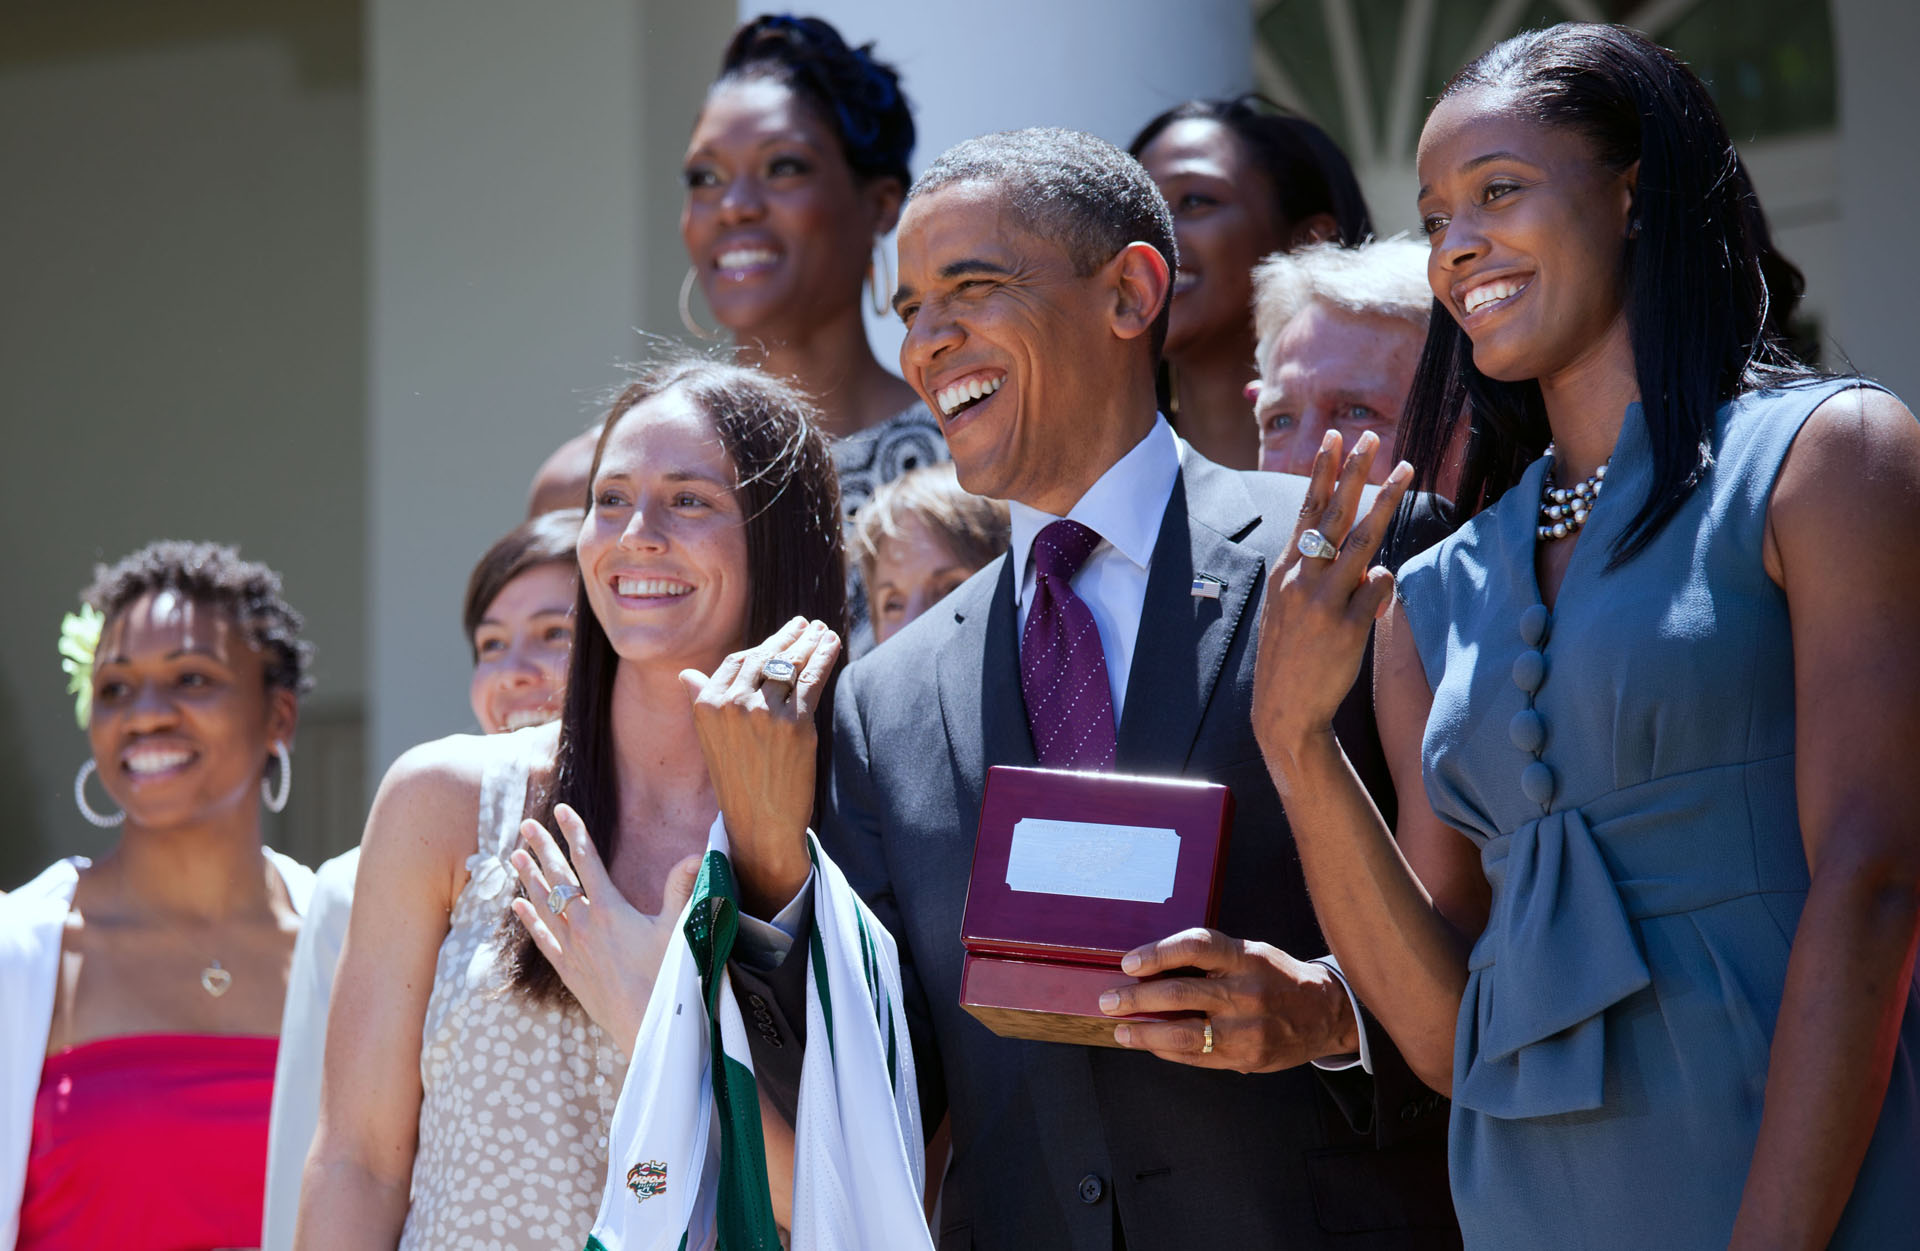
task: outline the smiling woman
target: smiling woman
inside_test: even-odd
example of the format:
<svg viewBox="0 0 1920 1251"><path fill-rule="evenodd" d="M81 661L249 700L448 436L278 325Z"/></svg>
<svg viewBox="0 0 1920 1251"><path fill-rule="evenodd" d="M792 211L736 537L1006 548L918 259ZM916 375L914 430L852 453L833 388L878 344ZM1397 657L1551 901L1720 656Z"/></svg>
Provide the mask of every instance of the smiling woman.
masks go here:
<svg viewBox="0 0 1920 1251"><path fill-rule="evenodd" d="M1409 560L1395 581L1365 566L1392 499L1353 524L1365 450L1336 473L1337 437L1317 461L1309 507L1338 559L1289 559L1269 597L1254 710L1264 753L1281 782L1320 920L1349 977L1418 1070L1451 1095L1451 1185L1468 1246L1888 1247L1912 1241L1911 1181L1920 1165L1920 988L1912 979L1920 921L1920 784L1908 763L1920 738L1920 599L1899 572L1920 567L1920 425L1897 399L1865 379L1814 375L1775 338L1758 205L1711 96L1683 62L1625 27L1569 23L1502 42L1454 76L1429 116L1419 144L1420 203L1435 311L1404 421L1408 454L1431 483L1461 422L1469 427L1459 533ZM1375 701L1400 808L1390 833L1352 782L1329 732L1326 673L1352 670L1378 617Z"/></svg>
<svg viewBox="0 0 1920 1251"><path fill-rule="evenodd" d="M843 508L849 522L875 488L905 471L947 459L939 425L909 387L879 363L867 338L861 307L863 282L874 310L884 312L893 293L882 241L895 225L908 181L916 128L896 72L867 47L850 47L832 25L815 17L763 16L743 25L731 40L688 143L681 228L691 267L683 291L682 313L690 331L702 335L689 299L696 283L721 327L733 335L740 359L796 384L817 405L839 475ZM855 575L849 608L856 650L867 642L865 595Z"/></svg>
<svg viewBox="0 0 1920 1251"><path fill-rule="evenodd" d="M1250 94L1229 100L1190 100L1153 118L1137 135L1128 149L1147 168L1172 211L1179 252L1165 352L1169 414L1183 437L1209 459L1236 468L1255 468L1257 441L1251 437L1244 389L1255 374L1251 271L1264 256L1324 240L1352 247L1370 237L1372 225L1362 192L1344 153L1321 128Z"/></svg>
<svg viewBox="0 0 1920 1251"><path fill-rule="evenodd" d="M440 1248L473 1238L493 1247L575 1249L585 1243L601 1194L614 1108L657 970L721 803L702 752L684 672L712 673L728 656L804 617L784 638L809 710L827 701L846 605L838 490L812 407L791 386L744 366L696 360L651 370L613 402L592 460L590 509L575 530L579 584L569 600L575 630L559 723L485 737L457 736L412 749L388 772L367 823L349 930L331 1007L320 1119L299 1199L298 1246ZM816 740L810 715L787 716L791 755L769 765L742 751L739 764L812 800ZM785 1215L793 1125L769 1103L763 1122L774 1212ZM758 867L751 848L735 847L735 866L744 884ZM537 872L549 885L516 900L514 880ZM603 958L590 977L582 950Z"/></svg>
<svg viewBox="0 0 1920 1251"><path fill-rule="evenodd" d="M517 527L490 546L470 575L463 610L463 623L474 660L469 702L484 733L516 730L553 720L558 714L573 635L577 577L574 552L584 511L571 507L542 514Z"/></svg>
<svg viewBox="0 0 1920 1251"><path fill-rule="evenodd" d="M298 697L308 686L309 647L272 571L218 545L161 541L101 570L84 598L99 615L97 641L72 630L63 647L78 680L91 752L75 794L89 820L123 830L118 844L95 863L79 857L60 862L0 903L0 983L9 1012L0 1034L0 1077L8 1087L0 1149L0 1244L29 1251L68 1246L256 1245L260 1238L269 1102L288 960L313 879L304 868L260 846L260 806L287 802ZM120 1175L113 1204L94 1197L100 1177ZM119 810L109 815L93 808L102 792Z"/></svg>

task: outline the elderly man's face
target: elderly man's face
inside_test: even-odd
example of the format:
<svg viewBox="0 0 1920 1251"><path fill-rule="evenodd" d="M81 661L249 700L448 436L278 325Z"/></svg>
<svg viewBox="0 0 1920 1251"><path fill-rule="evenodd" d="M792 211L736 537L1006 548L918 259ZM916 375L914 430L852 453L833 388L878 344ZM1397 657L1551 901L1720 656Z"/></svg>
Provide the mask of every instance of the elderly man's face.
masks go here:
<svg viewBox="0 0 1920 1251"><path fill-rule="evenodd" d="M998 187L962 182L914 198L902 216L898 242L900 272L895 307L908 329L899 357L903 375L940 419L962 486L977 495L1015 500L1062 516L1102 466L1095 463L1109 451L1087 424L1098 419L1101 397L1113 387L1112 287L1101 271L1079 278L1063 246L1033 234L1007 210Z"/></svg>
<svg viewBox="0 0 1920 1251"><path fill-rule="evenodd" d="M1307 475L1327 429L1338 429L1349 449L1365 430L1374 430L1385 449L1393 447L1399 416L1411 384L1424 339L1423 330L1401 317L1350 314L1316 302L1294 317L1268 347L1260 365L1260 379L1250 387L1260 434L1259 469ZM1385 454L1376 456L1369 480L1382 484L1398 458Z"/></svg>

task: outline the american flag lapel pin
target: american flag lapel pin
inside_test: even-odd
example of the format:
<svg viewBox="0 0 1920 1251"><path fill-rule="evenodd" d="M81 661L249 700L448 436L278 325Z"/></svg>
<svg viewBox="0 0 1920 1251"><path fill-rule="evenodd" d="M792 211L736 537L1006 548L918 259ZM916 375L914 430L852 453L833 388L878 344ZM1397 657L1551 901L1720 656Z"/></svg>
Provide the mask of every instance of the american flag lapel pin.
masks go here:
<svg viewBox="0 0 1920 1251"><path fill-rule="evenodd" d="M1218 599L1226 585L1223 581L1201 573L1193 578L1191 586L1191 596L1195 598Z"/></svg>

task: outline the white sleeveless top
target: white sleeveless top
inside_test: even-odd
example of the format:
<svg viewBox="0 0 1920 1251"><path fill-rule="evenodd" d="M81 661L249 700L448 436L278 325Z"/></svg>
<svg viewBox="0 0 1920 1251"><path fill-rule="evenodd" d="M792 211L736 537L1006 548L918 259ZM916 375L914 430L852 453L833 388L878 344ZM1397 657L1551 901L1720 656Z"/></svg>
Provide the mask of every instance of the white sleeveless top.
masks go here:
<svg viewBox="0 0 1920 1251"><path fill-rule="evenodd" d="M454 903L449 933L440 947L424 1024L421 1069L423 1092L409 1206L399 1251L577 1251L586 1243L599 1202L606 1169L608 1131L628 1058L578 1006L544 1006L506 987L498 930L512 900L515 877L506 857L518 846L534 744L548 741L536 728L493 740L499 747L483 774L477 851L468 861L469 880Z"/></svg>

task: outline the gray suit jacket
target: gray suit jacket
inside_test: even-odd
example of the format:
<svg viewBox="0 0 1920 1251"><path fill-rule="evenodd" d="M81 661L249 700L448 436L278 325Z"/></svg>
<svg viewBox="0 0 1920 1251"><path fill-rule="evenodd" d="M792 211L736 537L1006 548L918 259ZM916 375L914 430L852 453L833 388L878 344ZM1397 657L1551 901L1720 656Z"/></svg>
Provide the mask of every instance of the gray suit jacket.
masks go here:
<svg viewBox="0 0 1920 1251"><path fill-rule="evenodd" d="M1371 1035L1377 1076L1297 1070L1257 1076L1193 1069L1139 1053L998 1038L958 1006L960 927L987 767L1035 763L1019 681L1012 569L1004 556L843 675L837 691L832 781L821 840L899 942L927 1126L952 1112L954 1159L943 1196L939 1247L1003 1249L1429 1247L1457 1244L1445 1183L1444 1101L1416 1083L1377 1026ZM1282 810L1251 731L1250 710L1259 604L1270 563L1291 536L1305 486L1302 478L1228 471L1189 452L1157 539L1117 744L1117 772L1202 778L1231 786L1238 803L1218 917L1222 930L1309 957L1325 952ZM1344 743L1377 795L1388 796L1364 681L1337 723ZM742 995L774 1008L775 1032L791 1015L793 968L742 978ZM800 1049L766 1050L756 1041L756 1063L779 1069ZM1218 600L1189 594L1197 573L1226 584Z"/></svg>

